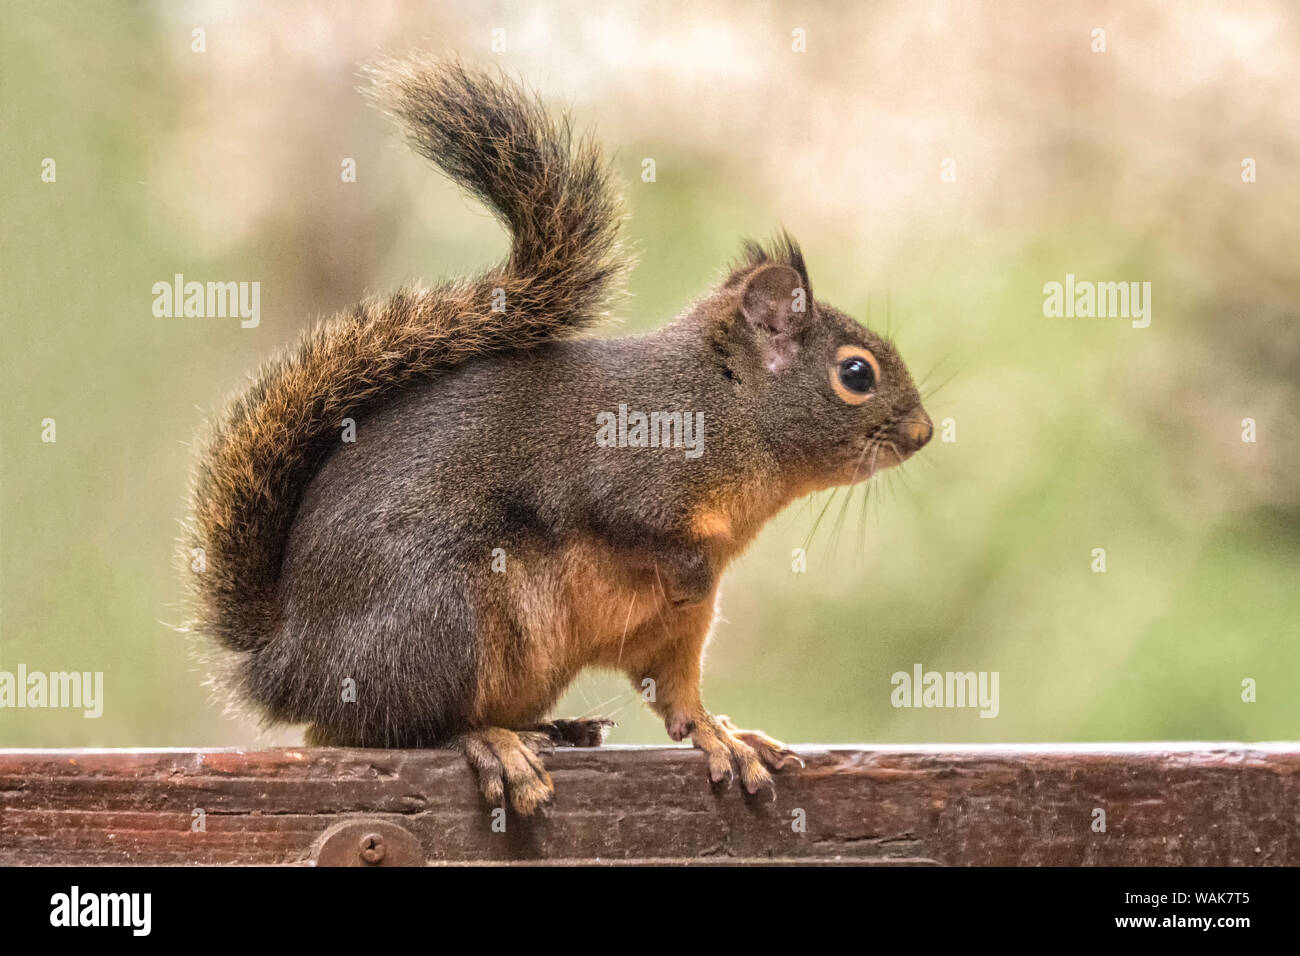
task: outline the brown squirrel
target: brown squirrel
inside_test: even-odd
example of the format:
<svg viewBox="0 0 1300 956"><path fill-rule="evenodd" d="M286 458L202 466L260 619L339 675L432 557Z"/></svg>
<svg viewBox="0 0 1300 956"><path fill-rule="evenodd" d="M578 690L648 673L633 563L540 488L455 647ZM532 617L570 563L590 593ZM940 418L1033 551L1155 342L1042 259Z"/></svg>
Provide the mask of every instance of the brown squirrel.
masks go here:
<svg viewBox="0 0 1300 956"><path fill-rule="evenodd" d="M190 574L196 610L192 626L237 652L238 689L272 720L308 724L308 744L459 748L477 772L484 797L528 814L552 798L553 786L539 756L555 744L598 745L608 720L544 721L549 709L584 666L618 669L651 694L670 736L705 751L711 781L738 777L751 794L795 756L779 742L711 714L701 702L701 660L715 617L720 576L768 520L793 500L816 490L861 481L925 446L933 431L913 381L892 344L813 296L803 256L788 235L765 247L752 243L721 285L656 333L613 339L575 337L598 319L627 264L617 239L621 203L597 145L548 117L538 99L505 80L452 62L412 62L379 70L372 92L405 126L414 148L483 200L509 227L514 241L506 262L480 276L372 300L306 334L296 349L269 362L213 428L199 461L184 554L203 552L205 570ZM355 442L340 441L347 417L355 422Z"/></svg>

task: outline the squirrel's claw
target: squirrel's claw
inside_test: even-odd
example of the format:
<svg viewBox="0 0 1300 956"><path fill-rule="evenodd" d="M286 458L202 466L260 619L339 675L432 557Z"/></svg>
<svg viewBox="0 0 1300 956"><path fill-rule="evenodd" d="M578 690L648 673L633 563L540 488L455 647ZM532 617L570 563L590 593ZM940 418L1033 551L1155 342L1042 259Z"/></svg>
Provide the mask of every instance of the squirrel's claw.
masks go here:
<svg viewBox="0 0 1300 956"><path fill-rule="evenodd" d="M717 784L725 782L726 787L730 787L734 779L733 762L730 754L723 750L708 753L710 782Z"/></svg>

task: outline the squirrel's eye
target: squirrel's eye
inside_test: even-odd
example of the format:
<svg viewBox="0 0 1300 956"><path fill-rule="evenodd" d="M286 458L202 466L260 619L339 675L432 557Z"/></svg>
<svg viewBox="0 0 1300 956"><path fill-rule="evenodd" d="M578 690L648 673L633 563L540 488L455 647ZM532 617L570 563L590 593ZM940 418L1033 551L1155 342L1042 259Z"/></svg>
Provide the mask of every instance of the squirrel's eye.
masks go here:
<svg viewBox="0 0 1300 956"><path fill-rule="evenodd" d="M837 352L836 363L831 370L831 384L837 395L846 403L856 405L866 401L875 390L879 380L879 366L874 356L867 350L854 346L843 346Z"/></svg>
<svg viewBox="0 0 1300 956"><path fill-rule="evenodd" d="M869 364L862 358L852 357L841 362L839 368L839 377L842 384L850 391L861 394L867 393L875 386L875 379L874 372Z"/></svg>

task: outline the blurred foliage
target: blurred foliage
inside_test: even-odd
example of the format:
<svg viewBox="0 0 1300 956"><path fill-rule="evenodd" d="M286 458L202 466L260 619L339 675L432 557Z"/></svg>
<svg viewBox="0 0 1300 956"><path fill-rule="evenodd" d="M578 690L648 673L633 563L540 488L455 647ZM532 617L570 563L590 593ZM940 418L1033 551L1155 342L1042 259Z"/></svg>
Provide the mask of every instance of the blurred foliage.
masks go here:
<svg viewBox="0 0 1300 956"><path fill-rule="evenodd" d="M869 486L800 503L778 518L728 574L704 692L711 708L791 741L975 741L1295 738L1300 720L1300 660L1293 648L1300 615L1299 243L1300 55L1297 10L1278 4L1204 5L868 4L657 3L597 10L577 4L5 3L0 50L0 109L3 115L3 419L0 425L0 669L104 671L105 715L0 710L0 746L243 745L301 740L293 728L266 731L210 702L202 667L170 625L183 619L172 556L198 424L258 362L309 322L376 290L481 268L503 254L506 239L489 216L410 154L354 92L357 65L380 51L422 46L489 62L492 27L508 29L506 64L597 127L627 184L630 240L642 259L620 311L626 332L656 327L709 286L745 235L788 226L805 245L815 292L877 328L891 327L915 373L937 389L927 403L935 420L953 418L958 435ZM262 282L262 324L152 317L150 287L174 275ZM918 662L928 669L1000 672L1000 714L891 708L889 676ZM1121 319L1045 319L1041 287L1065 276L1153 283L1154 320L1140 331ZM616 742L664 742L663 730L620 677L584 674L558 711L617 716ZM808 573L791 572L791 550L808 544ZM343 156L357 159L358 183L339 182ZM1242 157L1258 159L1258 183L1240 181ZM1110 49L1092 53L1089 32L1106 26ZM808 53L790 52L792 28L807 29ZM940 181L940 160L956 156L957 183ZM1244 417L1258 420L1259 442L1240 442ZM42 158L57 159L57 183L40 182ZM643 156L657 159L657 182L640 181ZM1089 569L1094 547L1107 549L1107 574ZM1241 702L1242 679L1258 681L1258 703ZM206 28L208 53L190 51L194 27ZM57 443L39 441L44 418L57 419Z"/></svg>

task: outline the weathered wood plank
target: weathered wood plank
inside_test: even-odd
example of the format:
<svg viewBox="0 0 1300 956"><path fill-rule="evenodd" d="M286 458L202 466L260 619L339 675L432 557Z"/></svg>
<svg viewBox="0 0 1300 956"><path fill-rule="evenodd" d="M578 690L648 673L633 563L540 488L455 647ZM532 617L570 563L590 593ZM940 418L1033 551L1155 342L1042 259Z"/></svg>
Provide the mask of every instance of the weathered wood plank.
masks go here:
<svg viewBox="0 0 1300 956"><path fill-rule="evenodd" d="M497 832L460 756L450 752L331 749L96 751L0 751L0 864L278 864L311 862L326 829L353 818L397 825L412 835L424 862L810 862L982 864L1300 865L1300 748L1295 745L1149 744L1081 747L800 747L808 766L779 774L776 799L707 785L702 755L685 747L561 750L547 759L558 792L553 808L543 819L507 818L505 832ZM1094 809L1105 810L1106 832L1093 831ZM206 833L191 829L196 808L206 815ZM798 810L807 829L795 829Z"/></svg>

